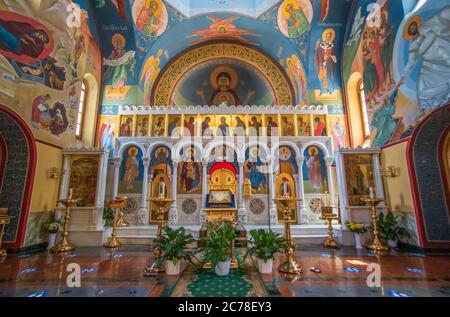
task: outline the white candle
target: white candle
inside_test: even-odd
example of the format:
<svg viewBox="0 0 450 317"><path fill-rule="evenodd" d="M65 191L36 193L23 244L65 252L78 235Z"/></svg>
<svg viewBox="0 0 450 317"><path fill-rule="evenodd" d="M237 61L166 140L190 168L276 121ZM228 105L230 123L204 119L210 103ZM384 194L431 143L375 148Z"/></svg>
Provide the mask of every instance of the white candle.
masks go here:
<svg viewBox="0 0 450 317"><path fill-rule="evenodd" d="M73 192L73 188L70 188L69 190L69 194L68 199L71 200L72 198Z"/></svg>
<svg viewBox="0 0 450 317"><path fill-rule="evenodd" d="M287 182L284 182L283 185L283 194L284 196L288 196L288 193Z"/></svg>
<svg viewBox="0 0 450 317"><path fill-rule="evenodd" d="M369 188L370 192L370 198L373 199L375 198L375 191L373 187L371 187Z"/></svg>
<svg viewBox="0 0 450 317"><path fill-rule="evenodd" d="M165 186L163 182L160 182L159 185L159 194L160 198L164 198L165 196Z"/></svg>

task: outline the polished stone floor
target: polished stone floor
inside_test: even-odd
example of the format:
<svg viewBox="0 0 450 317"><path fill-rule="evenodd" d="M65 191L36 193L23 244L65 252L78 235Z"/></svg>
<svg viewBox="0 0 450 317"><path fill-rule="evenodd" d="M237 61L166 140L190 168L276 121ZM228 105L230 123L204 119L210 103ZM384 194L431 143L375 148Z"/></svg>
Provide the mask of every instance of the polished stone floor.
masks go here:
<svg viewBox="0 0 450 317"><path fill-rule="evenodd" d="M253 292L255 297L264 294L271 296L302 297L423 297L450 297L450 254L420 254L396 250L386 254L376 254L363 250L357 250L353 248L345 248L336 251L324 249L320 246L301 246L296 252L296 257L303 269L303 275L297 278L282 276L274 269L273 274L250 274L251 284L262 285L263 290ZM10 254L6 260L0 264L0 297L52 297L56 296L67 297L142 297L179 296L175 290L180 288L180 281L188 274L195 279L191 269L187 269L182 277L169 277L163 274L155 277L143 277L143 270L151 259L150 247L141 246L125 246L116 251L97 247L84 247L64 255L56 255L45 252L19 254ZM69 274L66 267L71 263L79 264L81 271L81 288L71 288L66 285ZM370 273L366 270L372 263L377 264L381 270L379 287L369 287L366 280ZM311 266L318 268L322 271L318 273L310 271ZM279 256L274 263L275 268L280 262ZM225 289L224 296L228 295Z"/></svg>

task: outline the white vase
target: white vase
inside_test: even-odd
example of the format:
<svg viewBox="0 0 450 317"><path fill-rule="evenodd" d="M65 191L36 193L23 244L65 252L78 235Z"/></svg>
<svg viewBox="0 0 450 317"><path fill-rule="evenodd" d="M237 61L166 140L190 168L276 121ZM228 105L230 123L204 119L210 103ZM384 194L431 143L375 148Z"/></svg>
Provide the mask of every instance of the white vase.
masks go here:
<svg viewBox="0 0 450 317"><path fill-rule="evenodd" d="M360 249L362 249L361 239L361 235L359 234L354 233L355 243L355 248Z"/></svg>
<svg viewBox="0 0 450 317"><path fill-rule="evenodd" d="M175 265L173 261L167 261L165 262L166 270L166 274L169 275L179 275L180 271L180 266L181 262L180 260L176 262L178 263L176 264Z"/></svg>
<svg viewBox="0 0 450 317"><path fill-rule="evenodd" d="M389 247L393 248L397 248L398 246L398 241L396 240L388 240L387 243Z"/></svg>
<svg viewBox="0 0 450 317"><path fill-rule="evenodd" d="M229 274L230 270L231 259L227 259L227 261L222 262L218 262L215 268L215 273L219 276L226 276Z"/></svg>
<svg viewBox="0 0 450 317"><path fill-rule="evenodd" d="M47 250L49 250L55 246L56 241L57 233L49 233L48 239L48 243Z"/></svg>
<svg viewBox="0 0 450 317"><path fill-rule="evenodd" d="M257 259L257 263L259 272L262 274L270 274L272 273L273 263L273 259L269 259L266 261L262 259L258 258Z"/></svg>

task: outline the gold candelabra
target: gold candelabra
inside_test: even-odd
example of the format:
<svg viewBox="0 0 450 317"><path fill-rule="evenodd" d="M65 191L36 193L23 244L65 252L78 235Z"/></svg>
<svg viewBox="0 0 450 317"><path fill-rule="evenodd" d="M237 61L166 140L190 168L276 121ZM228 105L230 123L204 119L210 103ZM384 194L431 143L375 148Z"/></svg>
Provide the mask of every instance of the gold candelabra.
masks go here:
<svg viewBox="0 0 450 317"><path fill-rule="evenodd" d="M363 201L364 201L370 205L371 211L371 215L373 235L374 238L373 241L365 245L366 248L371 250L378 251L388 251L391 249L381 241L380 236L380 232L377 219L377 215L376 206L380 203L384 201L383 199L375 198L364 198Z"/></svg>
<svg viewBox="0 0 450 317"><path fill-rule="evenodd" d="M126 202L128 198L126 197L121 197L123 196L116 198L116 200L124 200L124 204L119 208L119 218L116 224L117 227L128 227L129 225L129 224L124 218L124 210L126 203Z"/></svg>
<svg viewBox="0 0 450 317"><path fill-rule="evenodd" d="M280 198L275 198L274 201L278 205L282 212L284 217L284 227L286 242L285 254L286 258L285 262L281 263L278 269L279 272L289 274L295 274L299 275L302 273L302 269L295 259L294 254L295 246L292 240L291 233L290 222L291 224L291 214L292 210L295 210L294 206L295 202L301 200L294 197L287 196L283 196Z"/></svg>
<svg viewBox="0 0 450 317"><path fill-rule="evenodd" d="M76 206L78 200L72 199L72 195L70 194L68 199L64 199L57 201L62 204L66 207L65 212L63 229L62 238L60 242L55 246L51 249L51 252L55 252L59 253L63 252L67 252L75 250L75 246L69 242L68 237L68 231L70 215L70 210L71 208Z"/></svg>
<svg viewBox="0 0 450 317"><path fill-rule="evenodd" d="M126 202L126 198L117 198L107 203L105 207L110 208L113 210L113 222L111 236L108 240L104 245L107 248L117 248L121 246L121 245L117 238L117 230L118 222L116 217L117 211L117 210L121 210L122 211L124 207Z"/></svg>
<svg viewBox="0 0 450 317"><path fill-rule="evenodd" d="M333 207L331 206L322 206L322 216L319 218L326 221L328 225L328 236L326 240L323 244L325 248L333 248L337 249L341 247L341 246L336 240L334 237L333 230L332 221L338 219L338 216L335 214L333 214Z"/></svg>
<svg viewBox="0 0 450 317"><path fill-rule="evenodd" d="M157 207L157 215L158 225L157 236L159 239L162 235L162 233L165 215L170 205L174 200L169 198L163 197L159 197L155 198L151 198L150 201L154 203ZM153 247L154 262L150 265L144 270L144 276L150 276L158 273L165 272L165 267L161 264L158 263L161 256L162 252L159 247Z"/></svg>
<svg viewBox="0 0 450 317"><path fill-rule="evenodd" d="M4 235L4 230L6 225L9 224L12 218L12 217L5 215L0 215L0 227L1 225L0 234L0 260L4 260L7 256L7 252L6 249L2 249L2 242Z"/></svg>

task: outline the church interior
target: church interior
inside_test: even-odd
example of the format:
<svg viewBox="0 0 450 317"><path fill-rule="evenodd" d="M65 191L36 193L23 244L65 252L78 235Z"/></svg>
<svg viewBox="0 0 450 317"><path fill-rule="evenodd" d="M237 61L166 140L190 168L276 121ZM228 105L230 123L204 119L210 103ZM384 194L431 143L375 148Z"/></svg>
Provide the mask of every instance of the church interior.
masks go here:
<svg viewBox="0 0 450 317"><path fill-rule="evenodd" d="M0 0L0 297L450 297L450 1L403 0Z"/></svg>

